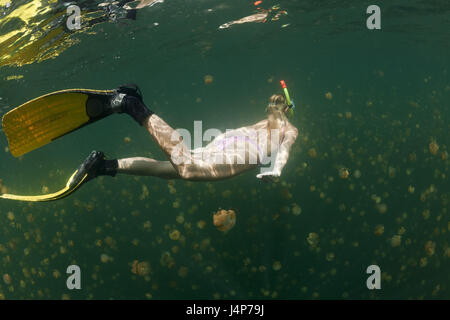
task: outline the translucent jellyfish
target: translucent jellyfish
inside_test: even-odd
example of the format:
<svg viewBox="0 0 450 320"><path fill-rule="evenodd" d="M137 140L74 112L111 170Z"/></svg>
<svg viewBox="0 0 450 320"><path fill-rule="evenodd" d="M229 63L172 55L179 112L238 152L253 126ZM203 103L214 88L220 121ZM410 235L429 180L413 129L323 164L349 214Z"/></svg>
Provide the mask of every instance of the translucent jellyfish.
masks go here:
<svg viewBox="0 0 450 320"><path fill-rule="evenodd" d="M146 185L142 185L142 192L140 196L139 197L140 200L142 200L146 199L149 195L149 191L147 186Z"/></svg>
<svg viewBox="0 0 450 320"><path fill-rule="evenodd" d="M308 234L307 241L312 248L316 247L318 245L319 241L319 235L316 233L312 232Z"/></svg>
<svg viewBox="0 0 450 320"><path fill-rule="evenodd" d="M424 247L426 254L430 256L434 255L435 251L435 246L436 246L435 242L434 242L430 240L426 242Z"/></svg>
<svg viewBox="0 0 450 320"><path fill-rule="evenodd" d="M300 215L302 211L301 207L294 203L292 209L292 213L297 216L298 215Z"/></svg>
<svg viewBox="0 0 450 320"><path fill-rule="evenodd" d="M326 260L329 261L330 261L334 260L335 256L335 255L332 251L330 254L329 252L326 256Z"/></svg>
<svg viewBox="0 0 450 320"><path fill-rule="evenodd" d="M174 201L172 205L174 209L175 208L176 209L180 207L180 202L178 198L176 201Z"/></svg>
<svg viewBox="0 0 450 320"><path fill-rule="evenodd" d="M213 215L213 223L216 228L220 231L222 232L226 232L233 228L236 222L236 215L234 210L224 210L222 209L218 211Z"/></svg>
<svg viewBox="0 0 450 320"><path fill-rule="evenodd" d="M400 246L401 242L401 236L399 235L394 235L391 239L391 245L392 247L396 247Z"/></svg>
<svg viewBox="0 0 450 320"><path fill-rule="evenodd" d="M180 238L181 232L175 229L173 230L169 233L169 236L172 241L173 240L179 240Z"/></svg>
<svg viewBox="0 0 450 320"><path fill-rule="evenodd" d="M383 203L378 203L376 206L377 210L382 214L386 213L387 209L387 205Z"/></svg>
<svg viewBox="0 0 450 320"><path fill-rule="evenodd" d="M376 226L374 230L374 234L377 236L381 236L384 232L384 225L380 224Z"/></svg>
<svg viewBox="0 0 450 320"><path fill-rule="evenodd" d="M151 271L151 269L150 265L147 261L143 261L139 262L138 260L134 260L132 263L132 265L131 272L139 276L144 276L148 275Z"/></svg>
<svg viewBox="0 0 450 320"><path fill-rule="evenodd" d="M12 283L11 282L12 280L10 275L9 274L5 274L4 273L3 278L4 283L8 285Z"/></svg>
<svg viewBox="0 0 450 320"><path fill-rule="evenodd" d="M113 258L106 254L101 254L100 257L101 262L103 263L107 263L114 260L113 259Z"/></svg>
<svg viewBox="0 0 450 320"><path fill-rule="evenodd" d="M14 213L10 211L10 212L7 213L7 216L10 221L12 221L16 218L15 217Z"/></svg>
<svg viewBox="0 0 450 320"><path fill-rule="evenodd" d="M214 79L212 75L205 75L204 78L204 82L207 86L208 85L212 83Z"/></svg>
<svg viewBox="0 0 450 320"><path fill-rule="evenodd" d="M315 148L312 148L308 150L308 154L312 159L313 157L313 159L317 157L317 152Z"/></svg>
<svg viewBox="0 0 450 320"><path fill-rule="evenodd" d="M176 217L176 222L180 224L183 224L185 220L183 214L181 214Z"/></svg>
<svg viewBox="0 0 450 320"><path fill-rule="evenodd" d="M5 186L0 183L0 194L3 194L8 193L8 190L6 186Z"/></svg>
<svg viewBox="0 0 450 320"><path fill-rule="evenodd" d="M344 167L343 167L339 169L339 177L342 179L346 179L348 178L350 174L348 169Z"/></svg>
<svg viewBox="0 0 450 320"><path fill-rule="evenodd" d="M439 150L439 146L435 140L432 140L429 144L429 150L432 155L436 155L437 154Z"/></svg>
<svg viewBox="0 0 450 320"><path fill-rule="evenodd" d="M444 257L449 258L450 258L450 247L446 247L448 248L445 248L444 253Z"/></svg>
<svg viewBox="0 0 450 320"><path fill-rule="evenodd" d="M419 262L420 267L425 267L427 265L428 261L426 257L424 257L420 259Z"/></svg>
<svg viewBox="0 0 450 320"><path fill-rule="evenodd" d="M396 169L393 167L389 166L388 169L388 175L390 178L394 178L396 174Z"/></svg>
<svg viewBox="0 0 450 320"><path fill-rule="evenodd" d="M205 225L206 227L206 222L203 220L201 220L197 222L197 227L200 229L204 229Z"/></svg>
<svg viewBox="0 0 450 320"><path fill-rule="evenodd" d="M143 227L145 230L150 230L152 225L150 221L149 222L148 220L144 222Z"/></svg>
<svg viewBox="0 0 450 320"><path fill-rule="evenodd" d="M183 266L181 267L180 267L178 271L178 275L183 278L185 278L187 276L188 272L188 268Z"/></svg>
<svg viewBox="0 0 450 320"><path fill-rule="evenodd" d="M280 261L274 261L272 267L272 268L274 271L278 271L281 270L282 266Z"/></svg>
<svg viewBox="0 0 450 320"><path fill-rule="evenodd" d="M222 196L223 198L227 198L231 196L232 195L232 191L230 190L226 190L222 192Z"/></svg>
<svg viewBox="0 0 450 320"><path fill-rule="evenodd" d="M425 220L429 219L430 215L430 211L429 209L425 209L422 213L422 214L424 218L424 220Z"/></svg>
<svg viewBox="0 0 450 320"><path fill-rule="evenodd" d="M169 268L171 268L175 266L175 261L170 252L166 251L162 253L160 260L161 265L165 267L166 266ZM193 257L195 261L195 254Z"/></svg>

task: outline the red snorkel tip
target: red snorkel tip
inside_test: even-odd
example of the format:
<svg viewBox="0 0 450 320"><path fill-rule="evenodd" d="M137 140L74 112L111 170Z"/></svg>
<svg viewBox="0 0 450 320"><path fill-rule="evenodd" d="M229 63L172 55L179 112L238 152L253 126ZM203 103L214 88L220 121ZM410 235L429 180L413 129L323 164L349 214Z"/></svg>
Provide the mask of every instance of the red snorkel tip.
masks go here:
<svg viewBox="0 0 450 320"><path fill-rule="evenodd" d="M283 89L286 88L286 85L284 80L281 80L280 82Z"/></svg>

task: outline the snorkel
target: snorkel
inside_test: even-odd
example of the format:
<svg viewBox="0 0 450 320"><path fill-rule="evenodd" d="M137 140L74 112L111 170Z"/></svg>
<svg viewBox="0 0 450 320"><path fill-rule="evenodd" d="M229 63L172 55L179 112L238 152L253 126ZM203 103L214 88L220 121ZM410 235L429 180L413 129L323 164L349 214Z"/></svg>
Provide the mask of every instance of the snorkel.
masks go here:
<svg viewBox="0 0 450 320"><path fill-rule="evenodd" d="M280 81L282 88L283 88L287 103L287 104L289 108L289 115L292 116L294 115L294 110L295 106L294 101L290 99L289 93L286 85L284 80L282 80Z"/></svg>

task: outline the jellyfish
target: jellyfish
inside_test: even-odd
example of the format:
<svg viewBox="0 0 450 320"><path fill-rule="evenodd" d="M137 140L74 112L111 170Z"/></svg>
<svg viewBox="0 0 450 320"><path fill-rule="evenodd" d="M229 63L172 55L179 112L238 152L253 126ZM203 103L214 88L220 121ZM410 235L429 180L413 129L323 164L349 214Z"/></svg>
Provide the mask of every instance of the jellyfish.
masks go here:
<svg viewBox="0 0 450 320"><path fill-rule="evenodd" d="M139 262L138 260L134 260L132 263L132 265L131 272L139 276L144 276L148 275L151 271L151 269L150 265L147 261L143 261Z"/></svg>
<svg viewBox="0 0 450 320"><path fill-rule="evenodd" d="M429 150L432 155L436 155L437 154L439 150L439 146L435 140L432 140L429 144Z"/></svg>
<svg viewBox="0 0 450 320"><path fill-rule="evenodd" d="M220 231L222 232L226 232L233 228L236 222L236 215L234 210L225 210L221 209L214 214L213 219L213 223L216 228Z"/></svg>
<svg viewBox="0 0 450 320"><path fill-rule="evenodd" d="M339 169L339 177L342 179L346 179L348 178L350 174L348 169L344 167L343 167Z"/></svg>
<svg viewBox="0 0 450 320"><path fill-rule="evenodd" d="M213 84L214 79L212 75L205 75L204 78L204 83L207 85L211 84L212 82Z"/></svg>
<svg viewBox="0 0 450 320"><path fill-rule="evenodd" d="M11 284L11 276L9 274L5 274L4 273L3 278L4 283L8 285Z"/></svg>

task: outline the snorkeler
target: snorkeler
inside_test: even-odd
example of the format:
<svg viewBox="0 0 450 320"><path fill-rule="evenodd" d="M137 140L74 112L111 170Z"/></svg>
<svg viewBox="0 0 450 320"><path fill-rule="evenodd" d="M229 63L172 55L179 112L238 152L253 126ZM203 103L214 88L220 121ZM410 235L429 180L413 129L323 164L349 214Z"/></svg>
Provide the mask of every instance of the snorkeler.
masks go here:
<svg viewBox="0 0 450 320"><path fill-rule="evenodd" d="M16 156L21 155L48 143L61 136L114 113L124 113L129 115L141 126L147 130L169 159L164 161L141 157L118 159L106 159L103 152L93 151L69 179L65 188L56 193L39 196L22 196L7 194L0 195L0 198L28 201L47 201L60 199L70 194L86 182L100 176L116 176L116 174L126 174L157 177L167 179L181 179L195 181L210 181L227 179L269 163L271 167L261 171L256 177L265 180L270 180L279 177L289 157L290 150L298 135L298 130L288 121L287 114L292 113L293 104L290 99L285 83L281 81L286 98L281 95L272 95L266 110L268 114L266 118L252 125L228 131L218 135L206 146L190 150L180 133L172 128L168 124L145 105L139 87L132 85L122 86L115 90L100 91L81 89L64 90L37 98L7 113L3 118L3 127L8 139L11 153ZM60 126L66 120L66 126ZM49 120L54 121L51 126Z"/></svg>

